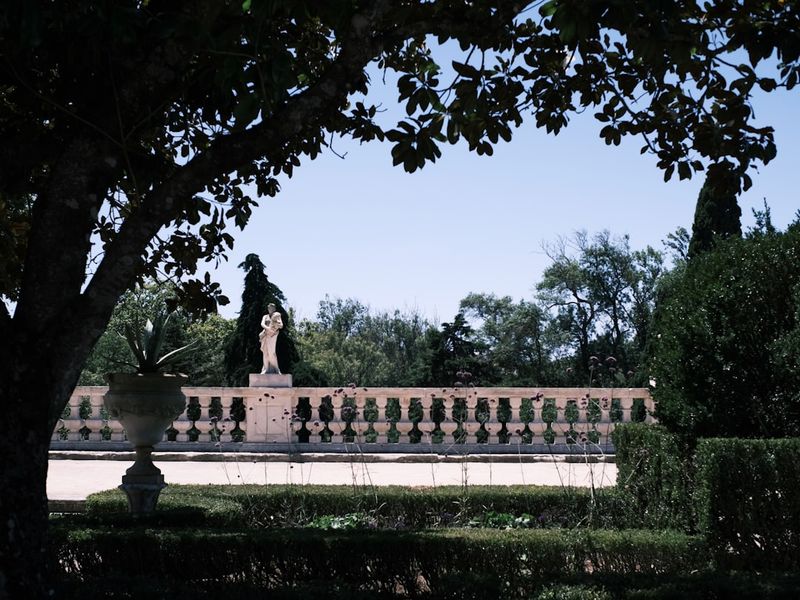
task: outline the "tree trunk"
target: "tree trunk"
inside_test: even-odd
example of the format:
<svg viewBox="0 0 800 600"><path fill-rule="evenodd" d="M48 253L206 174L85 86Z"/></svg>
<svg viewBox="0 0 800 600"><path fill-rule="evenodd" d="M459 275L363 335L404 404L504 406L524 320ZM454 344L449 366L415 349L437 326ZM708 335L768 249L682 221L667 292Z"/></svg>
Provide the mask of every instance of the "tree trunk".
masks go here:
<svg viewBox="0 0 800 600"><path fill-rule="evenodd" d="M48 404L41 399L50 391L33 385L23 386L16 383L12 377L4 377L0 383L0 402L5 409L0 434L0 536L0 600L23 598L50 598L54 583L49 569L47 541L48 511L46 489L50 435L47 411ZM2 374L8 376L8 369Z"/></svg>

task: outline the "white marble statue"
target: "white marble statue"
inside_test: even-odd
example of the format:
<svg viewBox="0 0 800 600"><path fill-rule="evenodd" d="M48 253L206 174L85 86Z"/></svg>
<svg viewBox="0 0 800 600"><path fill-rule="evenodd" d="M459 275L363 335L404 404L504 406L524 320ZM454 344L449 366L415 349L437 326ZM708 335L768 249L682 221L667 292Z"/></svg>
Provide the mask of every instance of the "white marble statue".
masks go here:
<svg viewBox="0 0 800 600"><path fill-rule="evenodd" d="M281 315L276 309L275 304L269 304L267 308L267 314L263 316L261 323L262 330L259 335L260 344L263 357L263 368L260 374L281 374L279 367L276 351L276 345L279 332L283 327Z"/></svg>

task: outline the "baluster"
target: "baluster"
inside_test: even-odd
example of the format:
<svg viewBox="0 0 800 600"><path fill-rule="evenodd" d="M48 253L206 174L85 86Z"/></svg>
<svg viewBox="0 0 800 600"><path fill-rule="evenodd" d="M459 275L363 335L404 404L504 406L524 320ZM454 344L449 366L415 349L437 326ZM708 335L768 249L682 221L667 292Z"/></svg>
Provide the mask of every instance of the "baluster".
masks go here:
<svg viewBox="0 0 800 600"><path fill-rule="evenodd" d="M650 424L655 422L653 415L655 411L655 402L650 394L646 394L644 399L645 403L646 414L645 423Z"/></svg>
<svg viewBox="0 0 800 600"><path fill-rule="evenodd" d="M465 423L466 436L465 443L469 444L473 444L477 443L477 433L481 425L477 420L476 413L478 402L477 392L473 390L467 390L466 403L467 411Z"/></svg>
<svg viewBox="0 0 800 600"><path fill-rule="evenodd" d="M89 396L89 402L91 409L91 413L90 420L87 421L87 427L92 431L89 435L89 440L94 441L100 441L104 438L102 432L104 425L104 421L103 416L105 412L103 404L103 399L102 395L93 394Z"/></svg>
<svg viewBox="0 0 800 600"><path fill-rule="evenodd" d="M332 432L331 443L342 443L344 438L342 434L345 424L341 414L344 397L344 393L335 393L331 395L331 399L333 410L333 418L329 427Z"/></svg>
<svg viewBox="0 0 800 600"><path fill-rule="evenodd" d="M614 424L609 422L598 424L597 429L599 433L599 439L598 444L603 445L611 442L611 433L614 429Z"/></svg>
<svg viewBox="0 0 800 600"><path fill-rule="evenodd" d="M218 426L220 439L219 441L224 443L232 441L232 438L230 433L233 427L235 426L230 414L233 400L232 396L226 394L226 395L220 397L221 413Z"/></svg>
<svg viewBox="0 0 800 600"><path fill-rule="evenodd" d="M599 402L600 403L601 415L598 425L611 423L611 417L610 413L611 409L611 403L610 396L605 395L600 397Z"/></svg>
<svg viewBox="0 0 800 600"><path fill-rule="evenodd" d="M570 400L575 401L575 398L569 398L566 396L562 396L560 395L555 398L556 414L556 419L554 420L554 424L558 422L559 426L567 423L565 411L567 406Z"/></svg>
<svg viewBox="0 0 800 600"><path fill-rule="evenodd" d="M388 398L383 395L375 397L377 416L376 420L373 425L376 432L376 443L388 443L387 435L390 428L386 413Z"/></svg>
<svg viewBox="0 0 800 600"><path fill-rule="evenodd" d="M77 441L81 438L79 432L82 426L80 416L80 404L82 399L80 395L72 395L69 402L70 410L69 418L64 422L68 431L68 441Z"/></svg>
<svg viewBox="0 0 800 600"><path fill-rule="evenodd" d="M620 400L620 404L622 411L622 421L626 423L631 421L631 413L633 405L633 398L629 397L621 397Z"/></svg>
<svg viewBox="0 0 800 600"><path fill-rule="evenodd" d="M172 425L178 432L176 436L176 442L189 442L189 436L188 432L192 426L192 422L187 419L183 417L179 417L179 420L174 421Z"/></svg>
<svg viewBox="0 0 800 600"><path fill-rule="evenodd" d="M524 428L521 416L522 400L522 396L513 396L508 398L509 402L509 414L506 426L509 438L509 442L515 444L521 441L520 437Z"/></svg>
<svg viewBox="0 0 800 600"><path fill-rule="evenodd" d="M431 412L433 407L433 402L435 395L434 393L426 394L423 393L419 399L422 411L421 419L418 424L418 428L422 435L419 443L430 444L432 440L432 436L435 425L433 421Z"/></svg>
<svg viewBox="0 0 800 600"><path fill-rule="evenodd" d="M447 394L442 397L444 413L444 418L440 425L443 437L442 442L448 446L454 442L454 436L458 426L453 416L455 397L453 394Z"/></svg>
<svg viewBox="0 0 800 600"><path fill-rule="evenodd" d="M413 424L410 419L409 414L411 399L408 395L401 395L399 399L400 407L400 418L396 425L398 432L400 436L398 440L399 443L410 443L409 435L413 427Z"/></svg>

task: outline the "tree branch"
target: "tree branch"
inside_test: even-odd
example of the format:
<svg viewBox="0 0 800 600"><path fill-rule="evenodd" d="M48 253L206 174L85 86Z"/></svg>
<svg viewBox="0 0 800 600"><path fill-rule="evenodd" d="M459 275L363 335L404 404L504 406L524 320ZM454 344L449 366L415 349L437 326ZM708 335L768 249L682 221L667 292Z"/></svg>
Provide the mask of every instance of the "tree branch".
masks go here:
<svg viewBox="0 0 800 600"><path fill-rule="evenodd" d="M116 166L114 161L104 160L110 154L110 144L96 139L80 138L68 145L51 168L45 188L37 198L33 208L30 233L18 304L14 319L29 332L40 331L51 326L51 322L79 293L85 277L86 260L90 249L90 237L99 208L102 203L109 180Z"/></svg>
<svg viewBox="0 0 800 600"><path fill-rule="evenodd" d="M184 165L168 165L175 171L163 173L168 177L147 192L145 186L138 204L127 217L114 239L107 244L103 258L84 292L74 299L60 314L57 347L78 349L59 357L54 367L66 372L78 372L88 351L102 332L120 295L129 287L142 268L149 243L162 227L179 218L182 201L203 191L219 177L263 159L276 163L284 156L301 152L302 142L329 127L341 113L351 92L363 86L366 66L382 52L388 40L397 41L397 22L388 12L392 4L389 0L376 0L352 17L349 29L343 37L340 52L320 78L305 91L289 98L265 120L248 130L225 134L213 139L206 150L196 155ZM453 9L453 23L463 16ZM433 26L424 22L417 31ZM127 95L121 91L123 105Z"/></svg>
<svg viewBox="0 0 800 600"><path fill-rule="evenodd" d="M200 193L220 175L232 172L257 160L281 153L287 146L324 127L330 116L339 114L350 92L364 76L364 69L382 49L382 39L373 34L389 3L383 0L374 3L372 13L353 17L353 26L334 62L315 84L303 93L291 98L268 119L248 130L224 135L213 140L208 149L177 169L160 185L143 195L141 203L126 219L115 238L106 246L104 257L84 292L63 315L69 324L62 329L67 337L64 343L69 347L81 342L87 333L98 338L119 297L129 286L142 266L147 246L160 229L179 216L180 200Z"/></svg>

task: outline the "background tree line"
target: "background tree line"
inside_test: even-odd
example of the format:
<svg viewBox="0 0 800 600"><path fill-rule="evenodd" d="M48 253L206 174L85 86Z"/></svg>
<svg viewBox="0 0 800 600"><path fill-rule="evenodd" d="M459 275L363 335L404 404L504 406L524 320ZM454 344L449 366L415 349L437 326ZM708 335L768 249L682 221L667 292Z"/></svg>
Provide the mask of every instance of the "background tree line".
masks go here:
<svg viewBox="0 0 800 600"><path fill-rule="evenodd" d="M663 254L655 249L631 250L627 237L615 238L606 231L592 236L582 232L547 247L551 262L530 301L486 293L471 293L461 300L458 313L448 322L436 323L414 310L375 311L355 298L326 298L321 301L315 318L296 321L280 288L268 279L265 266L255 254L248 255L240 266L245 272L242 306L238 319L227 319L213 313L198 318L177 309L171 320L167 347L195 342L194 355L178 367L198 386L246 385L248 373L260 371L261 355L257 339L260 320L270 301L281 310L285 325L278 350L282 370L293 374L295 385L344 385L351 382L367 386L451 386L460 370L472 372L474 382L483 385L531 386L579 385L588 383L590 356L615 357L618 375L639 373L655 298L656 284L665 271ZM102 385L105 372L125 370L131 359L121 334L124 322L144 322L148 316L167 307L177 290L152 284L127 293L117 307L108 328L95 349L81 377L81 384Z"/></svg>

